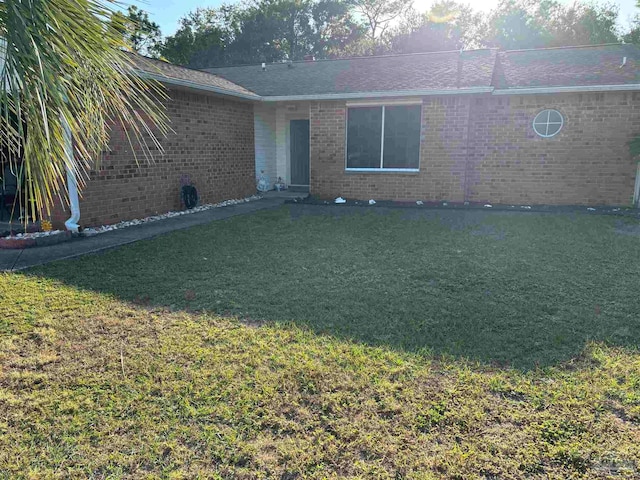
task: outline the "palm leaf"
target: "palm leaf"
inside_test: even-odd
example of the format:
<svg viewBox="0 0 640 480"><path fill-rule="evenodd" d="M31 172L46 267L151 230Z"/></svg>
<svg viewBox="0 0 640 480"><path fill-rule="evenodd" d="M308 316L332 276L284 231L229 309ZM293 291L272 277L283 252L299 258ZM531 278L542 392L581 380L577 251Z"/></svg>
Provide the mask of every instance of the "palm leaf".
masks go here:
<svg viewBox="0 0 640 480"><path fill-rule="evenodd" d="M109 0L5 0L0 2L0 46L4 53L4 64L0 63L0 145L7 154L4 159L24 180L20 195L33 218L40 212L48 214L56 197L66 202L65 172L68 167L76 174L81 189L88 177L88 172L108 145L110 126L119 124L127 133L137 162L139 154L147 161L153 161L153 151L163 152L159 139L168 132L168 119L164 113L165 93L161 85L135 75L135 58L127 52L122 37L109 21L115 1ZM74 140L74 160L66 160L64 149L64 131L66 121ZM17 162L22 155L23 163Z"/></svg>

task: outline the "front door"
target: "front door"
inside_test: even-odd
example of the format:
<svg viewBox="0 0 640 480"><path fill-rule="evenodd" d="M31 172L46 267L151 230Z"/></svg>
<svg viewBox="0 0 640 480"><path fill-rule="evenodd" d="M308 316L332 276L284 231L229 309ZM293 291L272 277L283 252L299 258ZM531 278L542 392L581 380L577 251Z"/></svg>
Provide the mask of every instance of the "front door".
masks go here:
<svg viewBox="0 0 640 480"><path fill-rule="evenodd" d="M309 167L310 151L309 146L310 138L310 131L309 120L291 120L290 125L290 150L291 172L291 185L298 186L309 186Z"/></svg>

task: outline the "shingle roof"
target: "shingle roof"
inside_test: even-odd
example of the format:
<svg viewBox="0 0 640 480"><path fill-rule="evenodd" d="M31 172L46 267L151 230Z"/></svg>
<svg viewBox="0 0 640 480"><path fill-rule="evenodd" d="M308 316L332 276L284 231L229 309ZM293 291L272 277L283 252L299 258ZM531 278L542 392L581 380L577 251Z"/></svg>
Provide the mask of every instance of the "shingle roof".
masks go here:
<svg viewBox="0 0 640 480"><path fill-rule="evenodd" d="M198 70L191 69L171 64L166 62L132 54L130 56L138 70L160 81L165 81L169 83L215 91L219 93L245 97L259 99L260 97L243 86L238 85L222 77Z"/></svg>
<svg viewBox="0 0 640 480"><path fill-rule="evenodd" d="M258 65L233 67L211 68L206 70L247 88L262 96L294 96L370 92L445 90L455 91L460 89L477 88L490 88L496 55L496 50L485 49L461 52L436 52L416 54L365 57L344 59L268 64L265 71Z"/></svg>
<svg viewBox="0 0 640 480"><path fill-rule="evenodd" d="M640 48L634 45L611 44L607 45L507 51L499 53L495 84L496 89L608 85L640 84ZM625 65L621 67L624 57L628 58Z"/></svg>
<svg viewBox="0 0 640 480"><path fill-rule="evenodd" d="M200 71L137 55L131 55L136 67L144 74L165 82L256 100L266 97L298 97L322 95L408 93L430 92L453 93L474 90L502 93L517 89L622 85L633 88L640 84L640 48L634 45L613 44L606 45L506 51L498 53L494 48L459 52L434 52L413 54L364 57L302 62L267 64L265 72L260 65L213 68Z"/></svg>
<svg viewBox="0 0 640 480"><path fill-rule="evenodd" d="M504 51L487 49L458 52L437 52L302 62L268 64L265 71L258 65L212 68L204 70L240 85L264 97L275 97L423 91L440 91L454 93L461 90L482 88L506 91L514 88L579 87L610 85L640 85L640 48L634 45L607 45ZM625 66L621 67L624 57L628 57Z"/></svg>

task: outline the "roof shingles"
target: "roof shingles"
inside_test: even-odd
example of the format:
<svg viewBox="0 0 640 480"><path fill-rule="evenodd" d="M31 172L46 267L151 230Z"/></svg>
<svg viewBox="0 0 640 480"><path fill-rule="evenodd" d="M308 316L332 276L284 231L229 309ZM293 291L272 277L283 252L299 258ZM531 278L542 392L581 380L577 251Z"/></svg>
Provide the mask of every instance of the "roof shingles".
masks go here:
<svg viewBox="0 0 640 480"><path fill-rule="evenodd" d="M496 89L587 86L604 85L627 85L640 83L640 50L636 45L608 45L508 51L498 53L501 74L497 79ZM626 57L626 64L622 66L624 57Z"/></svg>
<svg viewBox="0 0 640 480"><path fill-rule="evenodd" d="M199 70L195 70L171 64L163 61L152 59L138 55L130 55L136 68L144 73L149 74L161 82L165 78L170 84L172 79L185 83L185 85L193 84L195 88L210 87L219 90L223 93L228 92L229 95L239 95L259 99L260 97L243 86L239 85L219 76Z"/></svg>
<svg viewBox="0 0 640 480"><path fill-rule="evenodd" d="M607 45L507 51L499 52L494 49L422 53L401 55L377 56L315 61L268 64L264 71L260 65L212 68L202 71L190 69L135 55L131 56L138 69L160 80L251 99L287 98L360 94L399 94L454 93L472 90L504 92L521 88L530 89L550 87L580 87L618 85L637 87L640 82L640 47L633 45Z"/></svg>
<svg viewBox="0 0 640 480"><path fill-rule="evenodd" d="M442 90L457 90L461 88L490 88L493 69L495 62L496 51L487 49L461 52L435 52L419 54L371 57L272 64L267 65L264 72L260 65L214 68L205 70L248 88L262 96L293 96L339 94L374 92Z"/></svg>

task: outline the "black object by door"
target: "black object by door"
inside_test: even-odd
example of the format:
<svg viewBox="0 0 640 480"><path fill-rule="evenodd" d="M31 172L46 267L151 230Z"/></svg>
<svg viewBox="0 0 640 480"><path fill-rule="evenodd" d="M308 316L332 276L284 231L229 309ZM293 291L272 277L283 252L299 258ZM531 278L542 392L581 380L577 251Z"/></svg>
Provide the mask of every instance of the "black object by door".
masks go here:
<svg viewBox="0 0 640 480"><path fill-rule="evenodd" d="M309 186L309 167L310 151L309 147L310 137L310 131L309 120L290 120L290 149L291 171L291 185Z"/></svg>

